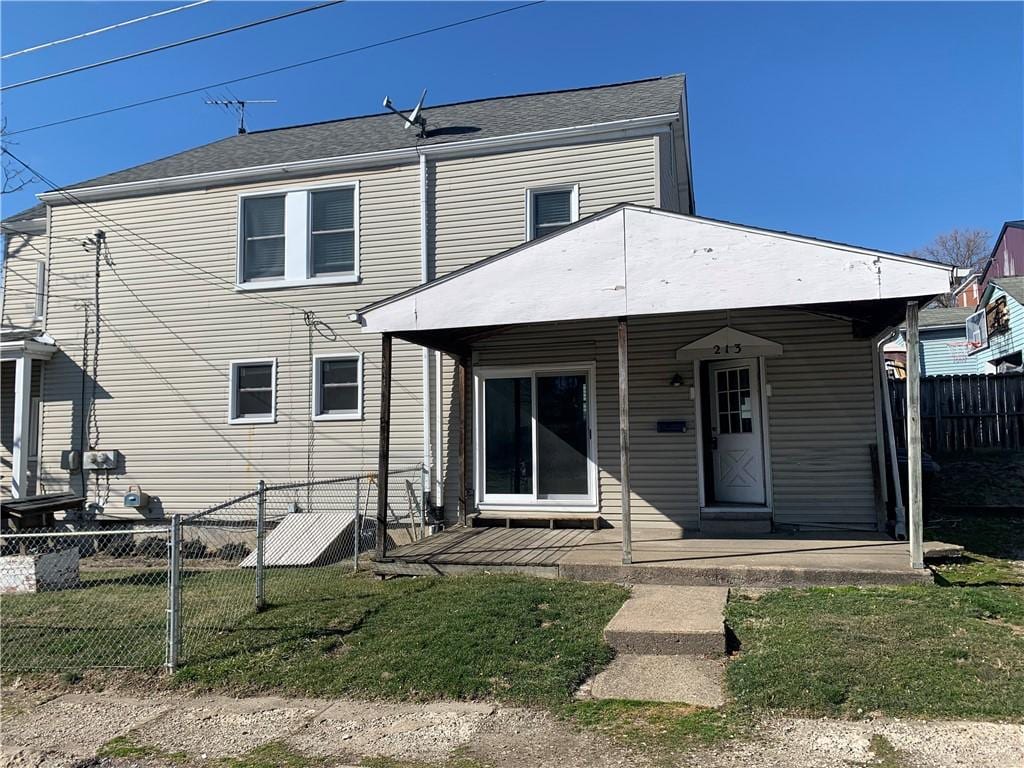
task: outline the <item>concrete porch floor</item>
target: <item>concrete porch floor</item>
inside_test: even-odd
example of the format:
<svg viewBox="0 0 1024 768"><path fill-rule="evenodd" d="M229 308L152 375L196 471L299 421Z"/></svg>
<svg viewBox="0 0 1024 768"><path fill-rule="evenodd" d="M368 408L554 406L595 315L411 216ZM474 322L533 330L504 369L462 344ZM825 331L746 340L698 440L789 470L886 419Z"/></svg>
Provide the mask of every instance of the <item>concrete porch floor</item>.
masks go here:
<svg viewBox="0 0 1024 768"><path fill-rule="evenodd" d="M387 562L374 562L371 567L379 574L419 575L476 572L512 572L589 581L696 586L778 587L785 586L923 584L932 583L931 571L911 569L907 544L879 534L848 533L778 534L746 538L713 538L696 535L682 538L662 530L638 527L633 530L633 564L622 565L621 534L617 528L600 530L528 528L475 528L455 527L416 543L390 550ZM926 542L925 551L936 551L945 545Z"/></svg>

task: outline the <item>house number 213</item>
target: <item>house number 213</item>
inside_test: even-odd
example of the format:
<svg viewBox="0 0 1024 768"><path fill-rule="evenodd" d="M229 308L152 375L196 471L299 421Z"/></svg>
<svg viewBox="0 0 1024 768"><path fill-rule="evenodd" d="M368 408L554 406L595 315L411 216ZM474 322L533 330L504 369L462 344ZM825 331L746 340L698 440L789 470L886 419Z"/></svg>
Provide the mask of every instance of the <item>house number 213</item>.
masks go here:
<svg viewBox="0 0 1024 768"><path fill-rule="evenodd" d="M713 351L715 355L728 354L738 354L742 352L742 347L740 343L734 343L736 344L713 345Z"/></svg>

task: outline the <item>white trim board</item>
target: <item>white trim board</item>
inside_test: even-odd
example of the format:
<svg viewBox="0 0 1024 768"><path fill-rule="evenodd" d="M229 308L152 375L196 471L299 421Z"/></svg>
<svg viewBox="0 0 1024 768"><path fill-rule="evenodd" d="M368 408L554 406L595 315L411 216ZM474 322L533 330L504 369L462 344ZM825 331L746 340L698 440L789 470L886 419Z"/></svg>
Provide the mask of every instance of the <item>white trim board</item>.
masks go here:
<svg viewBox="0 0 1024 768"><path fill-rule="evenodd" d="M255 358L233 360L229 362L228 424L233 425L266 424L275 423L277 415L277 394L276 390L277 380L277 358ZM271 364L271 412L270 416L246 417L236 417L236 392L237 370L241 365Z"/></svg>
<svg viewBox="0 0 1024 768"><path fill-rule="evenodd" d="M365 307L356 316L370 333L432 330L471 326L504 325L744 308L836 303L917 297L947 292L951 268L907 257L631 205L620 205L538 240L530 242L414 289Z"/></svg>

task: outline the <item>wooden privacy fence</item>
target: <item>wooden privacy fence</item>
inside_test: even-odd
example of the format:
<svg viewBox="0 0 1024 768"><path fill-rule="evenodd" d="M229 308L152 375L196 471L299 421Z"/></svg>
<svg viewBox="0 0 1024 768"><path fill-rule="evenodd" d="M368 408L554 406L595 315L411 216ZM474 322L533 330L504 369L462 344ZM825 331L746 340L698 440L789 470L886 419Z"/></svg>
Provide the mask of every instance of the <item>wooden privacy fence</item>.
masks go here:
<svg viewBox="0 0 1024 768"><path fill-rule="evenodd" d="M924 450L933 453L961 453L981 449L1024 450L1024 373L978 374L922 377L921 382L921 404L922 438ZM906 381L890 379L888 383L897 448L906 448Z"/></svg>

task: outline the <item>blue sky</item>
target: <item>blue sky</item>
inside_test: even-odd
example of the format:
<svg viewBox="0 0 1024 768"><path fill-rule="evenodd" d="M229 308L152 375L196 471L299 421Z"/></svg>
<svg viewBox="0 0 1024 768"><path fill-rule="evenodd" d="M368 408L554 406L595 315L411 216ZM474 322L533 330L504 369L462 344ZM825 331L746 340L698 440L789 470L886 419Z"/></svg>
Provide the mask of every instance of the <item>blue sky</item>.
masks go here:
<svg viewBox="0 0 1024 768"><path fill-rule="evenodd" d="M952 227L981 227L996 233L1002 221L1024 215L1024 3L596 3L550 2L517 13L230 87L238 97L279 99L274 105L252 107L249 127L256 129L378 112L384 94L407 105L428 87L428 103L581 86L680 72L688 73L697 211L703 215L897 251L909 251ZM283 65L516 4L352 2L229 36L5 93L2 106L9 131ZM194 95L90 120L12 136L12 150L59 183L71 183L187 149L234 133L234 120ZM277 2L217 2L3 62L2 80L6 84L283 12L296 5ZM4 53L186 2L5 2L0 7ZM33 204L37 186L3 199L4 216Z"/></svg>

